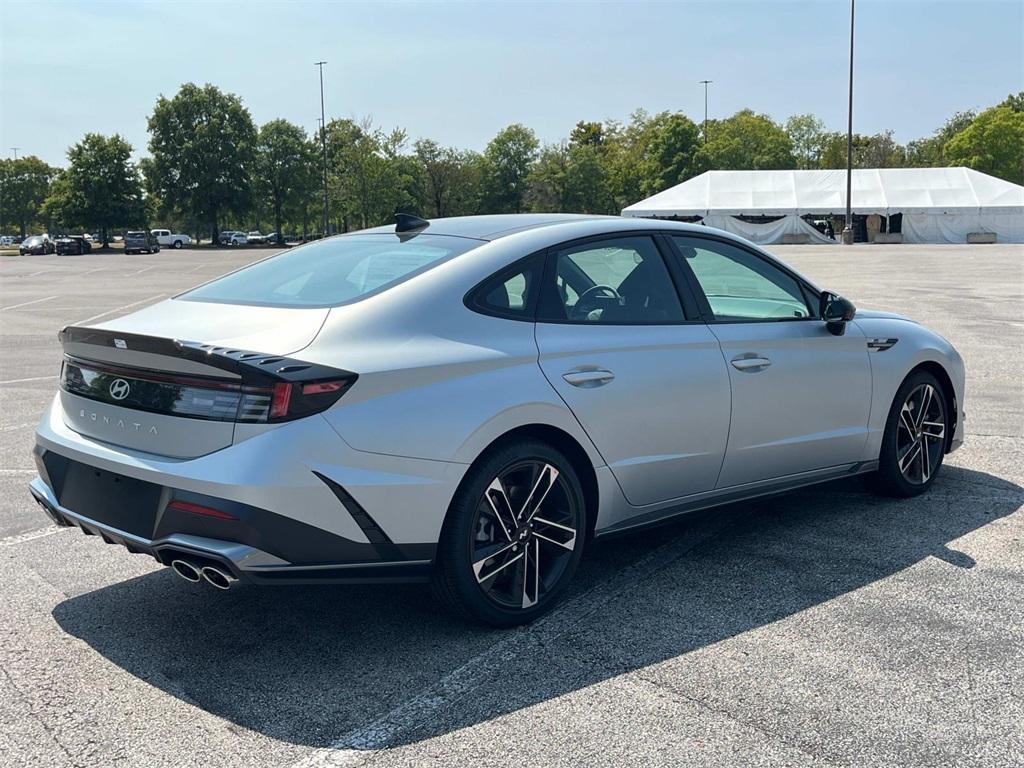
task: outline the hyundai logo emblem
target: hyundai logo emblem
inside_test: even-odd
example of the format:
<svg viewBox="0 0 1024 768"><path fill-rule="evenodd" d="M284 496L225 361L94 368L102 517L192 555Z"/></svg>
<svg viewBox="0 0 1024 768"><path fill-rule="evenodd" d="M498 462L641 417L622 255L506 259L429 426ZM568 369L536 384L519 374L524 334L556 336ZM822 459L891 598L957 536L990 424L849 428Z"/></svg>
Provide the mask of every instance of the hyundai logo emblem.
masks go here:
<svg viewBox="0 0 1024 768"><path fill-rule="evenodd" d="M119 378L110 383L109 390L110 396L115 400L123 400L128 396L130 389L129 383L123 379Z"/></svg>

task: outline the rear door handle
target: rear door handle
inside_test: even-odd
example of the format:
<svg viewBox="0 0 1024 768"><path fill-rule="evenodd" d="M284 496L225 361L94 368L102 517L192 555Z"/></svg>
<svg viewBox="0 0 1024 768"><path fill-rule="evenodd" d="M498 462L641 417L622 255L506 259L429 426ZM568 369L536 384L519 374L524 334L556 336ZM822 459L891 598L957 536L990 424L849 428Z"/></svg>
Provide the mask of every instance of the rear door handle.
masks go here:
<svg viewBox="0 0 1024 768"><path fill-rule="evenodd" d="M604 369L595 369L597 370L571 371L563 374L563 379L571 385L583 388L590 388L604 385L613 380L615 376L612 372Z"/></svg>
<svg viewBox="0 0 1024 768"><path fill-rule="evenodd" d="M731 364L737 369L743 371L756 371L764 369L771 365L771 361L763 357L741 357L731 359Z"/></svg>

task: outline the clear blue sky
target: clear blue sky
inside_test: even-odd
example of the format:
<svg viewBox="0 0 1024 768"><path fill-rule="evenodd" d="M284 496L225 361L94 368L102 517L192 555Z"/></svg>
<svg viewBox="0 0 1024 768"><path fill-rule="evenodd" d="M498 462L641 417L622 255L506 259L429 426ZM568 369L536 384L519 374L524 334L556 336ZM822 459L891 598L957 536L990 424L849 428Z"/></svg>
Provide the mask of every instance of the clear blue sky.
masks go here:
<svg viewBox="0 0 1024 768"><path fill-rule="evenodd" d="M412 139L427 135L449 145L479 149L502 127L515 121L530 125L544 142L560 140L579 119L627 118L634 108L682 110L697 121L703 117L702 79L711 79L710 114L716 118L748 106L781 121L793 113L814 112L833 130L845 129L849 2L845 0L673 3L518 3L376 4L293 2L21 2L1 0L0 15L0 156L11 156L12 145L54 164L65 164L65 149L88 131L123 134L144 155L147 118L158 95L172 95L184 81L209 82L241 96L257 123L282 116L314 131L320 111L315 61L325 59L327 118L372 116L383 127L404 126ZM901 142L929 134L956 110L987 107L1024 88L1024 2L1020 0L858 0L855 130L866 134L892 128Z"/></svg>

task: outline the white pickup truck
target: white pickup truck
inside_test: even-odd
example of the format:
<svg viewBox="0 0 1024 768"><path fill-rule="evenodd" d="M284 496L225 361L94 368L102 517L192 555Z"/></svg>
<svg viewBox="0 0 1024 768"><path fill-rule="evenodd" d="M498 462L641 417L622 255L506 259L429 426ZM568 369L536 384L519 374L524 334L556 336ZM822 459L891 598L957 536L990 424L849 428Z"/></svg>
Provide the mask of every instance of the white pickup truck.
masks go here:
<svg viewBox="0 0 1024 768"><path fill-rule="evenodd" d="M151 233L157 240L161 247L172 247L175 249L179 249L186 245L191 245L193 240L186 234L175 234L167 229L152 229Z"/></svg>

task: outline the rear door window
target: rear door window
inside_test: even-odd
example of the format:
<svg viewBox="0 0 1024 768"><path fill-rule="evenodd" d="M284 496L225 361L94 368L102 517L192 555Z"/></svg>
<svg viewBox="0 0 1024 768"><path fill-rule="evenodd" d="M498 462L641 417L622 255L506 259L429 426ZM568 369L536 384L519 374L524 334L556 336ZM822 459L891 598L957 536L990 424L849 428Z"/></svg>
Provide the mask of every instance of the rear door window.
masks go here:
<svg viewBox="0 0 1024 768"><path fill-rule="evenodd" d="M554 254L557 297L543 313L547 320L588 324L667 324L683 322L685 318L677 292L661 255L653 240L647 236L623 236L599 240L559 249Z"/></svg>

